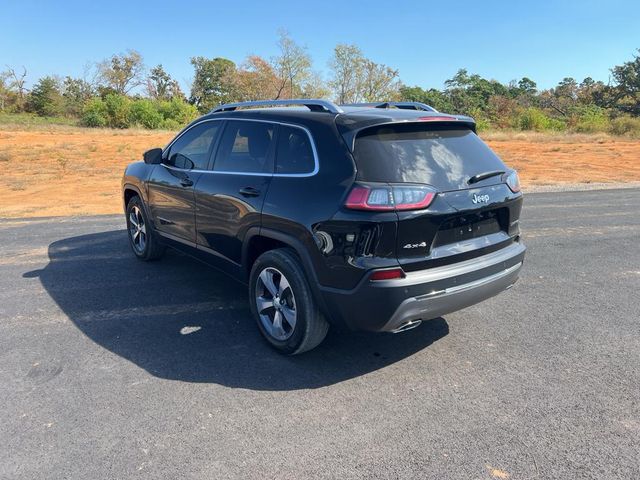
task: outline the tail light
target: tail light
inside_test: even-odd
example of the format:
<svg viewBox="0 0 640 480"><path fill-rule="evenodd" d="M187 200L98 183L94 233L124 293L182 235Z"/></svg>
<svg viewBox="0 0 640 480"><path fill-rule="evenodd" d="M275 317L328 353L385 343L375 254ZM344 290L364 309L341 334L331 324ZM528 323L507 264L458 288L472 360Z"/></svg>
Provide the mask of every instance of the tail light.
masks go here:
<svg viewBox="0 0 640 480"><path fill-rule="evenodd" d="M407 210L425 209L432 203L437 193L433 188L422 185L359 185L353 187L345 203L346 208L357 210L382 211Z"/></svg>
<svg viewBox="0 0 640 480"><path fill-rule="evenodd" d="M507 175L506 182L508 186L512 192L517 193L521 191L521 188L518 175L516 171L514 170Z"/></svg>

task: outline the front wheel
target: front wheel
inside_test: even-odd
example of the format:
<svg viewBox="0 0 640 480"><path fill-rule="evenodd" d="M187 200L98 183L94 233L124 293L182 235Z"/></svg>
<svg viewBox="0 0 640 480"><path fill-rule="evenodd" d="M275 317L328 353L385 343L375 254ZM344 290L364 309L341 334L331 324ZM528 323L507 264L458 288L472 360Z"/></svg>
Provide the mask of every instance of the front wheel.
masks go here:
<svg viewBox="0 0 640 480"><path fill-rule="evenodd" d="M132 249L137 258L147 261L159 258L163 255L165 249L158 239L150 224L140 197L134 196L127 204L126 217L129 242Z"/></svg>
<svg viewBox="0 0 640 480"><path fill-rule="evenodd" d="M295 254L287 249L278 249L264 253L257 259L252 268L249 285L249 298L252 312L257 322L260 331L269 344L281 353L292 355L297 354L313 349L325 338L329 325L319 310L299 261Z"/></svg>

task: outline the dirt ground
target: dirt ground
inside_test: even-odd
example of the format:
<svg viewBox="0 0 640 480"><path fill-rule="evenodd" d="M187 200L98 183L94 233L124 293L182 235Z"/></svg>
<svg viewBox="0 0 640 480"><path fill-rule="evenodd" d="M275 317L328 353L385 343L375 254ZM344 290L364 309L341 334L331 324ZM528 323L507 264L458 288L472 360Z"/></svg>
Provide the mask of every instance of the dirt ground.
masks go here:
<svg viewBox="0 0 640 480"><path fill-rule="evenodd" d="M0 217L29 217L118 213L122 211L120 188L121 175L127 163L140 159L145 150L166 144L175 133L138 130L106 130L65 127L34 129L21 129L3 125L0 129L0 166L3 170L0 185L1 196ZM629 182L640 181L640 141L599 135L551 135L496 132L481 135L509 166L518 169L524 187L555 184Z"/></svg>

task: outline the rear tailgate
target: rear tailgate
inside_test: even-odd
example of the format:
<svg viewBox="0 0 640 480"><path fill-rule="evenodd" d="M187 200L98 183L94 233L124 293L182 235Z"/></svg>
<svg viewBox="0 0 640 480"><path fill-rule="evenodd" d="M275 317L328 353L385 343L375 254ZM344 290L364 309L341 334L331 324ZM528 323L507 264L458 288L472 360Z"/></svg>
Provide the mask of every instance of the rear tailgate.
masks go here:
<svg viewBox="0 0 640 480"><path fill-rule="evenodd" d="M359 132L354 142L354 157L358 168L357 180L368 182L428 184L439 192L431 206L423 210L398 211L397 257L405 270L409 271L458 261L487 253L510 243L517 234L517 222L520 213L521 195L513 193L504 182L504 175L498 173L509 171L502 161L468 127L445 124L412 122L399 124L388 124L371 127ZM488 172L497 172L495 176L469 184L469 178Z"/></svg>

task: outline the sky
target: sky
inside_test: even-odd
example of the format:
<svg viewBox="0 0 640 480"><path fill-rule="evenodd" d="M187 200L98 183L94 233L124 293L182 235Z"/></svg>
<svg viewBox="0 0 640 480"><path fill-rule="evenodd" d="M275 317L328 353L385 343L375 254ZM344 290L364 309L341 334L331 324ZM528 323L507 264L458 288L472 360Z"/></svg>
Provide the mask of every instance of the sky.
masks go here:
<svg viewBox="0 0 640 480"><path fill-rule="evenodd" d="M295 41L307 47L316 69L328 77L328 63L336 43L357 44L368 58L399 70L401 79L406 85L439 88L461 68L504 83L527 76L537 82L539 88L551 88L567 75L580 80L588 76L608 82L611 67L629 60L640 46L640 0L576 1L459 1L455 2L386 0L352 1L317 0L312 2L282 0L254 1L128 1L0 0L2 19L0 33L0 71L7 65L27 68L29 85L45 74L82 76L86 66L128 49L139 50L148 66L160 64L188 90L193 74L189 59L194 56L226 57L239 64L249 53L269 58L277 54L278 29L286 29Z"/></svg>

